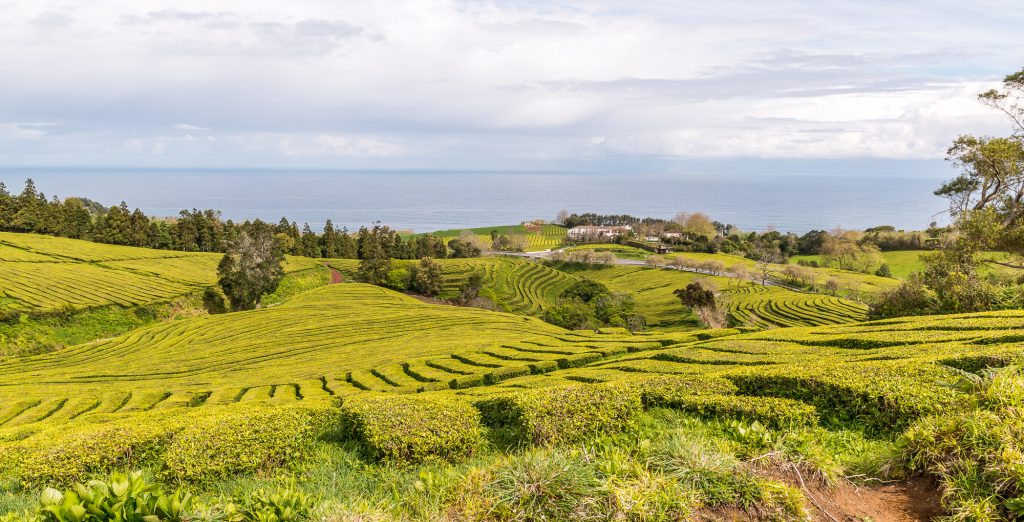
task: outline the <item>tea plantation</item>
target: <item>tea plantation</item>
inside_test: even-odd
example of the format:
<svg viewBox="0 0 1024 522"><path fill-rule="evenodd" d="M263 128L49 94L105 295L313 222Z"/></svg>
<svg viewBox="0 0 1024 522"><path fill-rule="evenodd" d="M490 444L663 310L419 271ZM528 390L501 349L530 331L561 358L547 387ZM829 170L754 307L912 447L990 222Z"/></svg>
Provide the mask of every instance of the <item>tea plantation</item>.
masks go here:
<svg viewBox="0 0 1024 522"><path fill-rule="evenodd" d="M106 305L130 306L169 300L216 282L216 267L222 255L209 253L188 253L109 245L43 235L0 232L0 307L10 310L45 310L64 306L91 307ZM310 259L289 256L285 271L293 272L321 266Z"/></svg>
<svg viewBox="0 0 1024 522"><path fill-rule="evenodd" d="M190 517L205 520L265 520L249 511L279 501L304 514L290 520L337 517L341 520L714 520L724 518L791 520L826 517L818 501L851 481L870 492L873 482L924 475L940 484L942 509L965 520L982 508L992 521L1011 516L1019 471L1011 461L1022 431L1016 422L1024 380L1013 370L1024 359L1024 310L864 322L865 307L850 300L688 272L639 266L567 267L514 258L444 259L445 295L454 295L471 272L484 274L484 294L506 312L426 303L401 293L359 283L327 284L322 274L285 286L266 309L165 321L41 354L0 359L0 515L28 520L41 487L63 487L118 471L143 470L142 479L198 493ZM145 303L186 293L212 283L215 255L130 249L11 234L0 236L4 292L18 310L73 304ZM557 300L563 290L585 276L632 295L652 328L637 333L611 328L598 332L565 330L532 317ZM671 291L700 278L719 286L737 329L699 330ZM320 263L295 257L288 266L296 275L325 270ZM357 262L329 259L330 265L351 276ZM855 512L856 516L884 518L885 513ZM35 273L52 276L38 281L24 276Z"/></svg>

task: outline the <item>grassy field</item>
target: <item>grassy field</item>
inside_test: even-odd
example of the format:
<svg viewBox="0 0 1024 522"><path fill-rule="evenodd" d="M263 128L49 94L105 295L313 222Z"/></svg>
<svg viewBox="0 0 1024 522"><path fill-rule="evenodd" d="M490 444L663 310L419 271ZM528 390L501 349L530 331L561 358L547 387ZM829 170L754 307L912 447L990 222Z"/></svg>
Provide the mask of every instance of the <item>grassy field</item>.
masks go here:
<svg viewBox="0 0 1024 522"><path fill-rule="evenodd" d="M458 496L442 495L431 505L409 506L420 493L402 492L403 502L376 504L414 471L391 467L392 460L428 458L417 479L443 482L476 500L491 499L486 492L471 493L474 476L522 465L576 466L586 455L570 449L575 441L611 436L633 418L653 447L638 453L630 435L592 443L604 448L598 460L602 487L617 491L634 476L674 487L671 506L687 513L728 505L778 509L794 520L807 504L801 493L741 462L799 439L802 445L780 452L825 475L834 476L887 453L900 433L923 418L970 402L964 373L1021 360L1019 332L1024 325L1024 312L1018 311L771 330L744 334L736 330L646 334L570 332L521 315L429 304L393 292L362 284L338 284L309 290L269 309L190 319L146 327L112 339L0 363L0 474L28 487L84 478L115 466L144 466L167 480L200 486L255 473L267 484L269 469L312 458L297 472L313 490L325 484L314 473L341 473L353 481L380 476L345 493L372 504L346 503L343 509L426 519L466 507ZM752 479L756 493L745 505L732 477L718 491L678 479L648 454L679 435L691 442L672 451L732 462L719 473ZM344 417L358 419L356 431L341 436L358 444L351 449L316 440L340 400ZM527 442L527 449L505 450L498 439L480 439L485 431ZM756 439L731 431L755 421ZM603 508L633 512L638 506L616 504ZM605 280L629 277L615 266ZM25 497L15 496L11 508L26 505ZM494 520L520 519L491 513ZM837 449L827 441L846 441ZM351 459L370 461L351 467Z"/></svg>
<svg viewBox="0 0 1024 522"><path fill-rule="evenodd" d="M542 225L539 230L532 231L521 225L509 225L505 226L482 227L467 229L478 237L482 244L491 246L491 235L492 231L502 234L513 236L524 236L526 245L525 251L541 251L556 248L562 245L566 238L567 228L557 225ZM430 232L441 238L446 242L459 236L465 229L452 229Z"/></svg>
<svg viewBox="0 0 1024 522"><path fill-rule="evenodd" d="M926 250L917 250L915 251L897 251L881 252L880 254L884 263L888 264L893 277L900 279L905 279L913 272L920 272L924 269L924 265L919 256L931 252ZM982 266L982 271L989 272L995 272L1010 275L1018 275L1021 271L994 265ZM1003 261L1009 258L1008 254L1004 252L986 252L982 254L985 258ZM801 260L814 261L824 264L822 256L793 256L792 263Z"/></svg>

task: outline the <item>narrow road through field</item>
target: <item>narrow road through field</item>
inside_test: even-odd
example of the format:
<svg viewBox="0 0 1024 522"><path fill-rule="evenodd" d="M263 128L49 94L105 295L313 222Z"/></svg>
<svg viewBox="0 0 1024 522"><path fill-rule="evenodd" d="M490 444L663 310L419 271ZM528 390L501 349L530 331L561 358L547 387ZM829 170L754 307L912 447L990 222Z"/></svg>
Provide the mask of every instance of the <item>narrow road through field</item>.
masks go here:
<svg viewBox="0 0 1024 522"><path fill-rule="evenodd" d="M328 265L324 265L331 271L331 276L330 283L335 284L343 282L344 280L343 276L341 272Z"/></svg>

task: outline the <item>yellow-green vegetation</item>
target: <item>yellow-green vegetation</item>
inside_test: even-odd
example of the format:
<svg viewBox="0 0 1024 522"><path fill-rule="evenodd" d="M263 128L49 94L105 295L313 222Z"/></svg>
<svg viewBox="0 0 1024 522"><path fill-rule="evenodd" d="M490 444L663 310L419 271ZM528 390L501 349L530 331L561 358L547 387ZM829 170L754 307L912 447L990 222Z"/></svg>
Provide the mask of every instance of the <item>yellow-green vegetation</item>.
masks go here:
<svg viewBox="0 0 1024 522"><path fill-rule="evenodd" d="M835 280L838 287L837 293L845 296L872 295L898 286L899 281L895 279L828 267L806 268L812 276L813 281L791 281L785 272L787 265L773 264L768 267L769 278L789 284L807 287L816 291L825 292L826 283L830 280ZM726 270L736 265L744 267L751 272L752 277L760 279L760 271L758 265L755 261L739 256L729 254L687 253L679 253L667 255L667 259L676 256L700 262L720 262ZM791 264L795 264L799 257L793 258Z"/></svg>
<svg viewBox="0 0 1024 522"><path fill-rule="evenodd" d="M646 504L657 512L692 513L703 506L753 506L795 519L805 506L802 495L743 462L768 452L832 479L881 455L865 434L889 448L907 426L971 402L971 373L1020 362L1024 311L889 320L822 327L783 328L750 333L728 330L644 334L572 332L520 315L429 304L381 288L358 284L339 284L308 290L272 308L189 319L146 327L115 338L0 363L0 474L29 487L80 480L112 468L145 467L171 483L209 485L234 476L273 476L275 469L306 461L303 473L342 473L354 483L359 473L383 473L388 477L358 490L365 501L393 493L406 474L351 464L353 458L430 464L403 498L424 500L424 505L381 508L393 515L429 518L431 513L476 513L486 520L516 520L539 508L550 516L586 509L631 513L644 509L629 499L665 494L671 499ZM564 506L549 498L521 498L516 485L527 476L545 475L554 464L578 474ZM431 498L438 480L462 493ZM352 441L356 454L344 453L331 441ZM546 446L541 450L504 450L504 444ZM840 450L827 444L837 436L848 442ZM557 472L544 485L558 484Z"/></svg>
<svg viewBox="0 0 1024 522"><path fill-rule="evenodd" d="M883 263L887 264L893 277L899 279L906 279L910 274L924 271L925 265L920 256L934 251L924 250L909 250L905 251L888 251L879 253ZM981 269L983 273L990 273L1019 275L1020 271L997 265L983 265ZM991 259L999 261L1006 261L1010 256L1004 252L983 252L979 256L985 259ZM801 260L806 261L813 261L823 265L827 264L821 255L811 255L809 256L795 256L790 260L795 263Z"/></svg>
<svg viewBox="0 0 1024 522"><path fill-rule="evenodd" d="M0 232L0 307L9 310L47 310L67 306L80 308L110 305L131 306L166 301L216 283L216 267L222 255L213 253L188 253L111 245L42 235ZM292 272L320 267L315 260L297 257L287 257L286 271Z"/></svg>
<svg viewBox="0 0 1024 522"><path fill-rule="evenodd" d="M700 326L695 317L682 313L682 306L673 291L695 281L714 286L722 293L731 321L736 325L763 328L786 326L808 326L844 323L867 320L867 306L845 299L817 294L800 292L780 287L768 286L721 276L713 276L671 269L619 265L621 266L596 266L572 272L574 275L588 277L601 282L614 291L631 293L636 300L639 312L647 318L648 325L653 328L691 328Z"/></svg>
<svg viewBox="0 0 1024 522"><path fill-rule="evenodd" d="M467 230L477 237L480 243L487 247L491 247L491 232L499 234L524 238L524 251L541 251L559 247L566 241L567 227L546 224L537 226L512 225L508 226L481 227L469 229L454 229L431 232L432 234L441 238L446 242L457 238Z"/></svg>

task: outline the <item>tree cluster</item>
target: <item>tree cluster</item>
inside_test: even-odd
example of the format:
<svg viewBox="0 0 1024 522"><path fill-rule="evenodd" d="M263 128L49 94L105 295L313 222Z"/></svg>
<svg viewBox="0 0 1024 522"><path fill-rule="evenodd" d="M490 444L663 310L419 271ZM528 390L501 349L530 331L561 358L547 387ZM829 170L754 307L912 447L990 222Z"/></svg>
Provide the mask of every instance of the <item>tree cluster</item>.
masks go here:
<svg viewBox="0 0 1024 522"><path fill-rule="evenodd" d="M635 312L635 302L629 294L612 292L602 284L588 279L582 279L562 292L555 304L544 311L542 318L548 322L569 329L595 329L606 326L627 328L631 331L640 331L647 325L644 317Z"/></svg>

